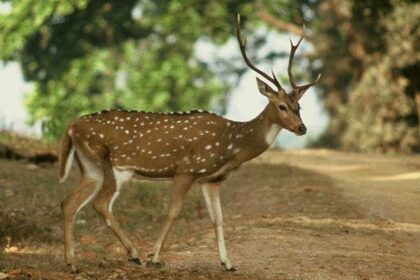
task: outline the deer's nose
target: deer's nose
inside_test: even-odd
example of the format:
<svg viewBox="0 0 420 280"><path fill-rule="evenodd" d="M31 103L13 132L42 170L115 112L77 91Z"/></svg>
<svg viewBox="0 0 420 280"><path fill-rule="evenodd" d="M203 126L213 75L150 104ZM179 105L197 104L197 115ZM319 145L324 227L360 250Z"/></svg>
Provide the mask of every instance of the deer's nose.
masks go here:
<svg viewBox="0 0 420 280"><path fill-rule="evenodd" d="M306 133L307 129L305 125L303 124L301 124L298 128L298 132L302 135Z"/></svg>

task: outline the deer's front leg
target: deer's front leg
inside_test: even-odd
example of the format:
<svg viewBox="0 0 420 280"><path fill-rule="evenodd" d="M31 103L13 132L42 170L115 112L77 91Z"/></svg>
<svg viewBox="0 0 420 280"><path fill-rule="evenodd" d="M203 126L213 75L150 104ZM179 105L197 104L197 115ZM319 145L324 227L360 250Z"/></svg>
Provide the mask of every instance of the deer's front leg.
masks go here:
<svg viewBox="0 0 420 280"><path fill-rule="evenodd" d="M154 246L153 255L152 260L147 263L148 266L161 266L160 259L160 253L166 239L169 231L179 214L181 210L184 199L193 182L193 178L189 176L185 175L181 175L174 178L174 184L171 195L167 217L164 225L162 229Z"/></svg>
<svg viewBox="0 0 420 280"><path fill-rule="evenodd" d="M227 271L235 271L236 269L232 266L227 253L224 237L223 226L223 218L221 205L220 200L220 183L211 183L213 184L203 185L203 188L206 188L209 194L210 200L210 205L212 209L212 214L210 214L210 218L213 213L214 217L214 222L213 222L215 230L217 243L218 247L219 257L221 262L225 267Z"/></svg>
<svg viewBox="0 0 420 280"><path fill-rule="evenodd" d="M205 184L201 185L201 188L204 200L206 205L207 211L209 215L211 221L214 225L215 220L214 217L213 209L210 197L209 189L209 185L208 184Z"/></svg>

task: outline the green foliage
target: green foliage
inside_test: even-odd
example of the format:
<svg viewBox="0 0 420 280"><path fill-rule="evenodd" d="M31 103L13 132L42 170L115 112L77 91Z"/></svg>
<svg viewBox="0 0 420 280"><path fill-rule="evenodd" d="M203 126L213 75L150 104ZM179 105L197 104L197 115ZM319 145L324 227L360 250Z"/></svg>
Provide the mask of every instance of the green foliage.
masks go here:
<svg viewBox="0 0 420 280"><path fill-rule="evenodd" d="M19 58L20 50L22 50L27 42L28 37L40 31L46 36L48 31L45 27L53 15L58 18L67 16L72 13L77 9L81 9L85 8L87 4L87 0L74 0L70 1L52 0L45 1L27 0L20 1L9 1L13 6L11 13L5 16L0 16L0 32L1 36L0 45L0 53L2 58L6 60L17 59Z"/></svg>
<svg viewBox="0 0 420 280"><path fill-rule="evenodd" d="M166 1L141 1L131 0L123 2L116 0L102 1L98 0L60 1L55 0L37 1L22 0L11 2L12 8L11 13L0 16L0 59L5 60L20 60L26 80L35 82L34 90L26 99L32 122L42 121L44 134L48 138L55 139L60 135L69 121L82 114L106 108L122 108L165 111L208 107L209 103L225 89L225 85L217 79L204 63L198 60L194 53L195 42L202 36L206 36L218 43L223 43L232 33L232 14L247 8L247 1L215 2L204 3L198 0L182 1L178 0Z"/></svg>

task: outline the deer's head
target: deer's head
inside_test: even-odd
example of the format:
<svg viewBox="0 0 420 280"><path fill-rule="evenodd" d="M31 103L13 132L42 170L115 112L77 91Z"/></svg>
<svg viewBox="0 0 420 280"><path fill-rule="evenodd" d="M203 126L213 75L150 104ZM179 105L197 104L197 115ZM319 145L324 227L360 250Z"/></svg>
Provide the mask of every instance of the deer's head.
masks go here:
<svg viewBox="0 0 420 280"><path fill-rule="evenodd" d="M295 82L292 71L292 66L295 53L303 38L303 35L295 46L291 41L291 52L289 57L288 72L289 80L293 90L289 93L283 88L273 72L271 76L265 73L252 64L248 58L245 50L246 46L246 42L241 39L240 26L240 16L238 13L236 24L236 33L242 56L247 65L253 70L272 83L275 87L275 90L265 82L258 78L257 79L258 88L261 94L268 98L269 103L268 107L270 120L286 129L299 135L304 135L306 132L306 126L304 125L300 115L300 109L299 100L303 95L307 89L318 82L321 76L320 73L314 82L304 85L298 86Z"/></svg>

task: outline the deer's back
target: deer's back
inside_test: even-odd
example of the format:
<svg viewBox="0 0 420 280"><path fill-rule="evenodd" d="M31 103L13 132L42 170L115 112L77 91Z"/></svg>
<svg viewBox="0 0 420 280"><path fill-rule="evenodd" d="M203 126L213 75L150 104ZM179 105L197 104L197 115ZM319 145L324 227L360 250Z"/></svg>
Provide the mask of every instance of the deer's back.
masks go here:
<svg viewBox="0 0 420 280"><path fill-rule="evenodd" d="M113 166L119 168L131 168L141 175L148 177L171 177L178 172L204 175L214 173L233 155L233 146L231 142L233 136L231 130L232 122L212 113L197 111L183 113L167 114L111 110L88 115L81 117L71 124L72 136L78 145L82 145L95 156L102 157L107 157Z"/></svg>

